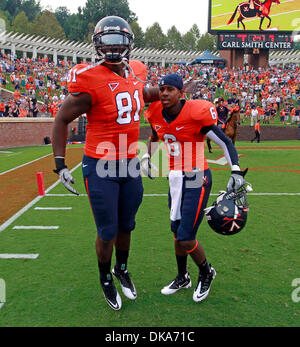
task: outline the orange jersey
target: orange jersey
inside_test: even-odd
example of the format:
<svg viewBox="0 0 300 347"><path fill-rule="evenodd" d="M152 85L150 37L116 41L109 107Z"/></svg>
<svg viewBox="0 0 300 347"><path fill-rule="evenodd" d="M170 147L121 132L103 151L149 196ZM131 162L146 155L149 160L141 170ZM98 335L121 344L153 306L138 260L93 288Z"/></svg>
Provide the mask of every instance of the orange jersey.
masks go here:
<svg viewBox="0 0 300 347"><path fill-rule="evenodd" d="M142 110L144 106L143 94L144 84L133 77L131 70L127 78L121 77L106 67L101 65L95 66L84 64L80 64L72 68L69 74L68 81L68 89L70 93L89 93L92 99L92 105L87 114L88 121L85 148L85 154L90 157L109 160L115 160L127 158L134 158L137 154L137 144L139 136L139 121ZM145 81L147 74L145 65L138 61L130 61L130 65L138 78Z"/></svg>
<svg viewBox="0 0 300 347"><path fill-rule="evenodd" d="M204 143L205 135L199 131L204 127L216 124L217 118L217 112L215 107L212 103L202 100L186 100L185 104L176 119L169 123L166 122L162 114L163 107L159 101L152 103L145 113L145 115L152 127L156 132L160 140L164 142L167 149L170 170L178 170L190 172L197 166L201 171L207 169L208 165L204 155Z"/></svg>

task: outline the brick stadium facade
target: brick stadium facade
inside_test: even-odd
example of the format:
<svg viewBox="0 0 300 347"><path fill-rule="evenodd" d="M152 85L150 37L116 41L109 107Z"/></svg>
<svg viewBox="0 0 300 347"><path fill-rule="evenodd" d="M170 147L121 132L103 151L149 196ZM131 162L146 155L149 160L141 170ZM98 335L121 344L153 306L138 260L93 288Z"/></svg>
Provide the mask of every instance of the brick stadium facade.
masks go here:
<svg viewBox="0 0 300 347"><path fill-rule="evenodd" d="M50 118L0 118L0 148L20 147L25 146L43 145L45 137L51 137L54 119ZM262 129L261 141L276 140L299 140L299 131L298 127L282 127L264 126ZM254 135L253 127L247 126L241 126L239 129L238 141L249 141ZM71 141L76 141L76 135L78 131L78 120L76 120L69 125L68 130L68 139ZM150 127L142 127L140 133L140 140L146 140L150 135Z"/></svg>

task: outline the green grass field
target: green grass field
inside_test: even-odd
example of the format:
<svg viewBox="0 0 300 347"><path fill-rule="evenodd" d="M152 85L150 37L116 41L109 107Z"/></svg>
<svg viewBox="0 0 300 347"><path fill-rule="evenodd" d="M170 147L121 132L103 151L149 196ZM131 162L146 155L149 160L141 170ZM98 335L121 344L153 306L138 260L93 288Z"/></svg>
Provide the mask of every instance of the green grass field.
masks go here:
<svg viewBox="0 0 300 347"><path fill-rule="evenodd" d="M169 229L169 213L166 196L147 196L147 194L168 194L168 181L164 178L144 179L145 196L137 216L137 225L133 233L129 270L138 292L138 297L135 303L123 297L122 311L115 312L108 307L99 286L97 263L94 247L96 231L87 196L45 196L0 234L0 253L40 254L37 259L0 259L0 277L6 281L6 302L0 310L0 326L81 326L122 327L177 327L300 326L300 303L292 301L292 281L300 276L300 233L299 229L300 221L300 174L299 149L289 149L287 147L299 146L299 141L279 141L260 144L237 143L241 166L250 168L246 179L253 184L254 192L248 198L250 205L247 225L242 232L229 238L212 232L204 219L198 231L198 239L205 248L208 260L215 267L217 275L208 298L197 305L192 299L193 289L197 279L197 269L190 260L189 267L193 284L191 288L167 297L160 294L161 288L170 282L176 273L172 234ZM51 151L50 147L14 149L24 154L11 156L5 169L9 169L21 164L19 159L32 160ZM213 195L225 188L229 175L229 171L213 171ZM31 225L60 226L58 230L15 230L13 226L27 226ZM73 172L78 190L85 194L80 167ZM35 210L36 207L72 207L72 210L56 211ZM208 160L222 157L222 151L213 146L213 154L207 154ZM68 194L60 183L49 194ZM298 193L298 195L274 195L276 193ZM283 146L287 149L272 149L271 146ZM0 153L1 172L4 161ZM224 168L212 163L211 168ZM217 196L212 195L210 199L211 204ZM270 195L256 195L259 193L273 193ZM270 149L258 149L263 146Z"/></svg>

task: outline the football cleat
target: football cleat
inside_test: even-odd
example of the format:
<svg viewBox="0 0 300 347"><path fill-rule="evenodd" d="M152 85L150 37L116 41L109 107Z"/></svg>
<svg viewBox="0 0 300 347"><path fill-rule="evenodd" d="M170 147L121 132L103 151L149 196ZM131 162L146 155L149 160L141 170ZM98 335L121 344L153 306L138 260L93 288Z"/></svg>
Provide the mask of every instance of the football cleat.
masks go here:
<svg viewBox="0 0 300 347"><path fill-rule="evenodd" d="M112 280L109 280L105 281L101 281L101 284L103 291L104 296L107 302L112 309L116 310L120 310L122 305L121 297L116 289L113 281Z"/></svg>
<svg viewBox="0 0 300 347"><path fill-rule="evenodd" d="M133 283L130 278L129 274L127 270L118 270L114 267L112 270L113 275L117 278L121 286L123 292L125 296L131 300L135 300L137 298L137 294L136 289Z"/></svg>
<svg viewBox="0 0 300 347"><path fill-rule="evenodd" d="M182 289L186 288L190 288L192 285L192 283L188 272L184 275L182 275L178 274L174 280L167 286L164 287L161 291L161 293L165 295L169 295L173 294L179 290Z"/></svg>
<svg viewBox="0 0 300 347"><path fill-rule="evenodd" d="M198 282L193 294L193 299L195 302L199 302L203 300L208 296L212 282L216 275L216 272L214 268L210 266L210 273L206 275L205 276L200 273L198 278Z"/></svg>

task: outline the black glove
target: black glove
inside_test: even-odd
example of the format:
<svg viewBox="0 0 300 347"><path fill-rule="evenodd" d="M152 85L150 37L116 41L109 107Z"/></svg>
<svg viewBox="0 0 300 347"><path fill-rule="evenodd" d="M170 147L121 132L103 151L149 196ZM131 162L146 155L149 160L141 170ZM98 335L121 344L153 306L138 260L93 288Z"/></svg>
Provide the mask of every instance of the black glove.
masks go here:
<svg viewBox="0 0 300 347"><path fill-rule="evenodd" d="M54 172L58 174L62 183L65 187L67 189L72 193L76 195L80 195L79 194L76 189L73 188L70 184L70 183L74 184L76 182L75 181L70 172L65 164L64 158L62 157L55 157L56 170L53 170Z"/></svg>

